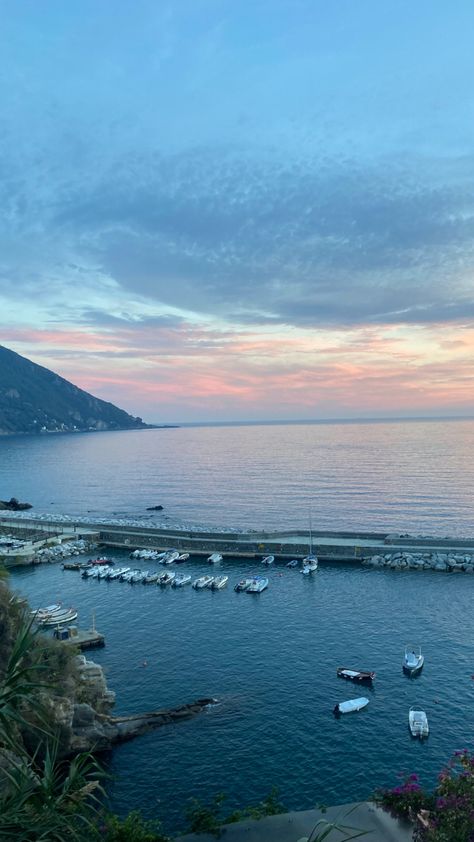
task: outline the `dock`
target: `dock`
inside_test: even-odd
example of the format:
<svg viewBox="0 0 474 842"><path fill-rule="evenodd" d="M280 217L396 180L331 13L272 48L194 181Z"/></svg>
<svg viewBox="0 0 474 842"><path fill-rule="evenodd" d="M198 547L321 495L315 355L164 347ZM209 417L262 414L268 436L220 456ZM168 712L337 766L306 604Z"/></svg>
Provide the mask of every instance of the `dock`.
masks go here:
<svg viewBox="0 0 474 842"><path fill-rule="evenodd" d="M86 630L82 630L75 627L64 628L54 630L54 637L62 642L72 646L76 646L83 650L94 648L105 647L105 636L94 629Z"/></svg>

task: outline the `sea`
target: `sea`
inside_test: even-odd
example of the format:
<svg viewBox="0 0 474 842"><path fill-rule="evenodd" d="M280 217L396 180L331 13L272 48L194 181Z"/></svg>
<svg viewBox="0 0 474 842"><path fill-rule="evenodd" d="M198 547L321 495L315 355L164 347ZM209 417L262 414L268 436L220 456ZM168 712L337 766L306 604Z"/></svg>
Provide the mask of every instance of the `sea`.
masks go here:
<svg viewBox="0 0 474 842"><path fill-rule="evenodd" d="M306 578L278 563L268 569L269 588L258 596L234 592L233 585L242 576L263 572L257 560L228 559L218 568L230 577L227 589L216 592L84 580L57 564L13 569L11 585L29 598L33 607L60 601L79 610L79 626L88 627L94 612L97 627L106 637L106 647L89 654L104 667L109 687L117 693L116 713L123 714L179 705L201 697L215 697L219 703L190 721L163 727L118 747L106 759L110 804L120 815L139 808L147 818L160 818L168 832L184 830L190 797L205 802L224 792L226 810L259 803L276 786L281 800L290 810L367 799L377 787L395 785L402 773L418 772L422 783L430 787L454 750L474 747L474 577L430 572L379 570L346 564L321 564L317 573ZM474 536L474 420L419 421L194 426L156 430L0 439L0 498L30 501L34 513L135 520L171 526L178 523L242 529L310 529L356 530L464 537ZM431 732L426 742L413 741L408 730L408 709L415 704L427 711ZM419 677L410 679L401 670L406 643L421 644L426 663ZM337 666L377 671L373 688L361 688L337 678ZM365 710L336 719L332 713L335 703L362 695L370 699ZM184 567L194 578L209 570L204 560L191 557ZM128 555L118 550L111 557L125 564ZM147 512L146 508L162 504L163 513Z"/></svg>

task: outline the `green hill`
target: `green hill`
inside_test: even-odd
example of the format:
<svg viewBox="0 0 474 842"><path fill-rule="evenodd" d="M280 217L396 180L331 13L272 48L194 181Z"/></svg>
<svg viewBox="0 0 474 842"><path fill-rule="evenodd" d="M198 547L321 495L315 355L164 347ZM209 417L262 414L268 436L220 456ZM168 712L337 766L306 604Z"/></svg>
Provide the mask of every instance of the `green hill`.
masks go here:
<svg viewBox="0 0 474 842"><path fill-rule="evenodd" d="M145 424L141 418L134 417L110 403L99 399L82 390L53 372L0 345L0 434L62 432L143 429L154 426Z"/></svg>

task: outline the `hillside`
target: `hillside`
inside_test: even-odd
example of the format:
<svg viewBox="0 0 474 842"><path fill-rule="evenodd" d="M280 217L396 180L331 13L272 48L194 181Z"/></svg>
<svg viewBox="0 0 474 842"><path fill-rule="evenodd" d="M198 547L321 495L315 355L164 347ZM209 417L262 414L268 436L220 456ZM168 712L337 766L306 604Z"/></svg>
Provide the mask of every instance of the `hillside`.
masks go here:
<svg viewBox="0 0 474 842"><path fill-rule="evenodd" d="M82 390L53 372L0 345L0 434L96 431L112 430L145 429L151 426L144 423L141 418L134 417L110 403L99 399Z"/></svg>

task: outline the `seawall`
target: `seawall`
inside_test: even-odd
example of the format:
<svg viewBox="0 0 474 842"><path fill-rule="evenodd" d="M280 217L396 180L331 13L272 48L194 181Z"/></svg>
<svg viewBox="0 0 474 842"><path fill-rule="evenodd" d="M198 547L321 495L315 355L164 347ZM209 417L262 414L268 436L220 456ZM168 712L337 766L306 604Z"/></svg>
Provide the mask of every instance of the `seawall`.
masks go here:
<svg viewBox="0 0 474 842"><path fill-rule="evenodd" d="M57 536L78 537L92 534L98 542L110 547L130 550L147 548L160 551L173 548L199 555L206 555L217 550L225 556L251 558L265 554L273 554L277 560L300 559L309 553L309 532L302 530L268 531L207 531L200 529L183 529L158 525L133 525L129 523L106 522L92 519L70 518L65 522L62 518L32 516L17 518L11 516L0 516L0 529L14 533L18 528L24 532L29 526L37 536L40 529L46 537L51 531ZM312 534L313 549L321 562L346 562L360 563L365 559L402 553L447 554L452 553L474 555L474 538L455 538L431 536L415 536L378 532L319 531L315 530Z"/></svg>

